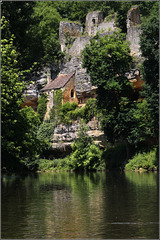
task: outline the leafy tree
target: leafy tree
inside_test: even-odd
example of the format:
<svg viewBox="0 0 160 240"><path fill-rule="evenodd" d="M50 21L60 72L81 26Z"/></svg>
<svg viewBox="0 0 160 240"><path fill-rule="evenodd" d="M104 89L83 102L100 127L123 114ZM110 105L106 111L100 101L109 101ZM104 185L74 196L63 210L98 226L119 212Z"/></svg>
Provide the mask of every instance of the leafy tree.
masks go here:
<svg viewBox="0 0 160 240"><path fill-rule="evenodd" d="M41 122L45 119L44 118L47 108L47 104L48 98L46 94L42 93L41 93L40 97L38 99L38 106L37 110L39 118Z"/></svg>
<svg viewBox="0 0 160 240"><path fill-rule="evenodd" d="M59 61L59 60L63 55L60 50L59 37L59 25L61 18L60 14L57 11L52 5L52 2L48 1L44 2L36 2L36 3L34 7L34 12L32 16L33 18L36 22L36 27L33 25L31 29L31 34L32 34L37 37L35 38L38 39L39 37L41 46L39 46L39 49L41 56L42 63L52 65L53 63L58 65Z"/></svg>
<svg viewBox="0 0 160 240"><path fill-rule="evenodd" d="M158 133L159 125L158 127L159 111L159 20L158 9L155 8L150 18L143 24L142 25L141 30L142 28L142 33L140 39L140 43L142 54L142 55L145 59L143 63L143 74L145 82L144 92L143 93L145 98L146 98L148 106L148 110L151 117L150 126L152 132L152 136L156 136L158 139Z"/></svg>
<svg viewBox="0 0 160 240"><path fill-rule="evenodd" d="M22 169L24 166L29 167L33 167L32 161L37 153L38 149L37 144L36 134L35 136L36 129L39 123L39 120L33 109L29 108L21 109L21 104L23 100L22 94L25 88L25 84L23 80L23 76L24 72L20 71L19 72L17 58L18 55L16 49L13 44L14 35L13 35L8 39L1 39L1 58L2 62L1 75L1 110L2 114L1 118L2 128L2 169L4 168L9 171L14 171ZM2 31L7 31L8 24L4 17L2 19Z"/></svg>
<svg viewBox="0 0 160 240"><path fill-rule="evenodd" d="M13 1L8 2L2 2L2 16L5 16L8 21L9 19L9 28L12 34L13 33L15 37L14 44L20 54L18 60L18 64L21 70L27 69L31 67L34 62L38 62L35 70L41 69L42 65L47 65L51 66L53 64L57 65L57 69L58 67L59 59L63 58L63 55L60 51L60 46L58 38L58 30L59 24L61 17L54 7L51 7L51 2L25 2L19 1L17 2Z"/></svg>
<svg viewBox="0 0 160 240"><path fill-rule="evenodd" d="M33 34L30 34L29 32L31 25L35 23L32 18L33 11L33 7L36 3L34 1L30 2L16 1L3 1L2 4L2 16L6 16L5 17L8 22L8 26L9 30L15 37L13 40L14 45L19 53L20 53L17 59L18 63L17 63L19 68L24 69L22 70L27 69L32 66L33 62L37 60L36 56L33 56L33 52L35 52L35 51L32 47L33 43L35 40ZM2 31L2 38L4 39L6 33ZM34 47L36 46L38 45L34 45Z"/></svg>
<svg viewBox="0 0 160 240"><path fill-rule="evenodd" d="M130 96L132 92L132 87L128 80L125 76L125 73L131 68L132 64L132 59L130 53L129 46L125 40L125 36L120 32L114 32L113 35L107 36L103 38L99 38L98 36L96 40L91 40L91 44L87 46L83 52L83 67L87 67L87 72L89 73L91 78L92 84L98 86L97 95L98 93L98 102L97 106L101 109L102 113L101 122L102 127L109 141L113 143L118 140L121 141L125 141L126 145L127 153L127 159L129 156L129 143L135 143L136 139L139 138L139 129L135 128L138 124L138 119L134 117L133 113L135 110L138 114L137 103L131 101Z"/></svg>
<svg viewBox="0 0 160 240"><path fill-rule="evenodd" d="M91 120L94 116L96 116L98 111L97 108L97 104L96 102L97 100L93 98L89 98L91 99L88 99L85 105L84 110L84 118L87 122Z"/></svg>

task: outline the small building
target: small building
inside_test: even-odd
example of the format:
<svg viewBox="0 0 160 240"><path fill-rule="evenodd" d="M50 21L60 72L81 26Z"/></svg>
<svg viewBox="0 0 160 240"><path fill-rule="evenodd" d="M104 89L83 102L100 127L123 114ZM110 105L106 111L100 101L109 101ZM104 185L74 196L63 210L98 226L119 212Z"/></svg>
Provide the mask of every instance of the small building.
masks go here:
<svg viewBox="0 0 160 240"><path fill-rule="evenodd" d="M50 81L45 87L43 87L41 91L44 93L46 93L48 95L47 112L46 117L47 117L51 108L53 107L54 103L53 98L55 89L56 90L61 89L63 94L62 104L66 103L67 102L71 103L76 102L78 105L78 99L76 94L75 85L75 72L73 72L69 74L62 74L58 75L55 79Z"/></svg>

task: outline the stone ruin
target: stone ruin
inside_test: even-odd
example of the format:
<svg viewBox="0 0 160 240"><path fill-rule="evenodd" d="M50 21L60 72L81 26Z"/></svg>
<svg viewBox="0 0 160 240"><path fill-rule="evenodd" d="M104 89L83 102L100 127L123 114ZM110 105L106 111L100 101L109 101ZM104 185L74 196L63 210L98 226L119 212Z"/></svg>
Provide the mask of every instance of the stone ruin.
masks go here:
<svg viewBox="0 0 160 240"><path fill-rule="evenodd" d="M88 33L89 36L94 36L95 34L94 29L96 25L98 25L103 22L103 13L100 11L96 11L94 12L88 13L86 17L86 25L85 32Z"/></svg>
<svg viewBox="0 0 160 240"><path fill-rule="evenodd" d="M111 21L105 21L104 16L103 18L103 13L100 11L96 11L94 12L88 13L86 17L86 25L85 32L91 37L95 36L97 32L107 34L107 33L116 29L115 24L115 22L113 18Z"/></svg>
<svg viewBox="0 0 160 240"><path fill-rule="evenodd" d="M140 57L141 53L139 48L140 48L139 42L140 40L139 36L141 33L141 29L140 31L139 27L141 23L139 10L138 6L134 6L128 11L127 18L127 36L126 38L130 43L131 54L137 57Z"/></svg>
<svg viewBox="0 0 160 240"><path fill-rule="evenodd" d="M67 63L61 65L60 74L67 74L73 71L76 71L75 81L75 85L77 96L80 96L82 92L86 92L87 94L91 91L92 87L89 74L86 71L86 69L82 68L82 64L81 53L87 44L90 44L90 39L94 36L95 36L97 32L100 32L101 37L102 36L108 34L110 34L116 29L114 20L109 21L104 23L104 19L103 14L101 11L96 11L94 12L88 13L86 17L86 25L85 32L84 30L82 26L82 25L74 23L64 22L60 22L59 31L59 38L61 46L61 50L64 52L65 51L70 58L70 60L65 62ZM71 45L71 46L68 47L66 43L66 33L70 35L70 37L74 40ZM85 34L83 36L82 33L84 31Z"/></svg>
<svg viewBox="0 0 160 240"><path fill-rule="evenodd" d="M86 27L87 28L83 29L82 25L77 23L71 22L60 22L59 31L59 39L61 47L61 51L66 52L69 60L66 60L66 63L63 63L60 68L60 74L66 74L71 72L76 71L75 82L75 86L78 97L83 92L89 93L92 89L92 85L90 81L90 76L82 66L81 51L85 48L86 44L90 44L90 40L98 31L100 34L100 36L108 35L112 34L113 31L117 29L115 25L114 19L107 21L104 18L102 12L98 11L87 13L86 20ZM135 56L139 62L142 61L141 55L139 47L139 35L141 31L138 26L141 24L139 9L138 6L133 6L128 12L126 23L127 25L127 34L126 38L130 43L131 54ZM44 70L40 76L32 80L36 83L28 86L25 95L27 94L31 96L37 97L40 93L39 85L43 86L46 82L48 77L48 71Z"/></svg>
<svg viewBox="0 0 160 240"><path fill-rule="evenodd" d="M63 52L67 49L67 45L72 44L72 41L76 38L82 34L83 30L83 28L81 24L79 24L72 22L60 22L59 29L59 39L61 47L61 51Z"/></svg>

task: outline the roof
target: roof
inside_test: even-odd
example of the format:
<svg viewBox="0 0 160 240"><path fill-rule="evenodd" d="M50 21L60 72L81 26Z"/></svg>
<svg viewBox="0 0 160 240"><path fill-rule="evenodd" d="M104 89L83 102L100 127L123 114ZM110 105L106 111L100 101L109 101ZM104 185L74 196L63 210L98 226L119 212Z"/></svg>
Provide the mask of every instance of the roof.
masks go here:
<svg viewBox="0 0 160 240"><path fill-rule="evenodd" d="M42 87L42 91L50 90L55 89L59 89L65 86L70 79L75 73L76 72L73 72L69 74L62 74L58 75L55 79L50 82L43 88Z"/></svg>

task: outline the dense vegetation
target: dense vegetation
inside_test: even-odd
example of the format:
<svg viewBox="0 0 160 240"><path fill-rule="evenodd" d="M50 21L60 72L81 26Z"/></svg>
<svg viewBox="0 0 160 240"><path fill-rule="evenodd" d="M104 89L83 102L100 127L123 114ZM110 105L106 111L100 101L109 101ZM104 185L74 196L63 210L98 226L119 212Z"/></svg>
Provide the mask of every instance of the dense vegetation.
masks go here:
<svg viewBox="0 0 160 240"><path fill-rule="evenodd" d="M159 61L158 42L159 44L159 29L158 2L154 1L147 1L137 2L91 1L33 1L29 2L13 1L2 1L2 26L1 54L2 64L1 74L2 138L2 169L9 172L29 170L36 170L39 165L43 166L44 161L39 161L38 159L49 158L51 151L51 145L53 132L56 125L60 123L70 125L72 121L81 118L87 123L94 116L100 119L102 128L111 144L115 143L115 145L107 149L104 153L94 144L92 139L88 138L85 131L81 131L79 138L73 143L71 155L67 158L59 161L54 159L55 165L59 168L66 167L66 162L71 169L92 169L104 167L104 166L119 167L122 163L116 162L112 162L110 157L116 153L116 149L124 149L124 143L128 153L123 155L126 161L133 153L129 150L134 148L134 153L137 151L149 151L154 144L158 144L158 109L159 103L158 99ZM61 91L57 92L54 96L54 100L55 104L50 113L50 117L45 123L44 118L46 110L47 97L43 94L39 100L38 113L27 107L21 109L21 104L23 101L23 93L26 85L25 81L33 72L36 74L38 70L45 66L53 67L56 74L59 70L59 65L64 56L60 50L60 46L58 38L59 24L60 20L65 20L78 21L85 26L85 18L87 13L96 10L101 10L105 17L111 18L115 16L117 24L122 30L112 35L101 38L97 35L86 48L83 53L83 63L91 77L92 83L98 85L98 98L89 100L84 108L79 108L76 103L71 104L67 103L62 106L61 101ZM143 75L145 82L144 90L140 94L146 99L143 101L136 101L130 96L133 96L133 90L124 75L127 70L133 66L134 62L130 55L128 46L125 41L126 23L126 15L131 6L138 4L141 14L142 24L141 28L143 31L140 42L142 55L145 59L142 65ZM157 164L154 160L150 161L151 165L148 169ZM106 157L106 163L101 159ZM139 155L135 158L139 160Z"/></svg>

